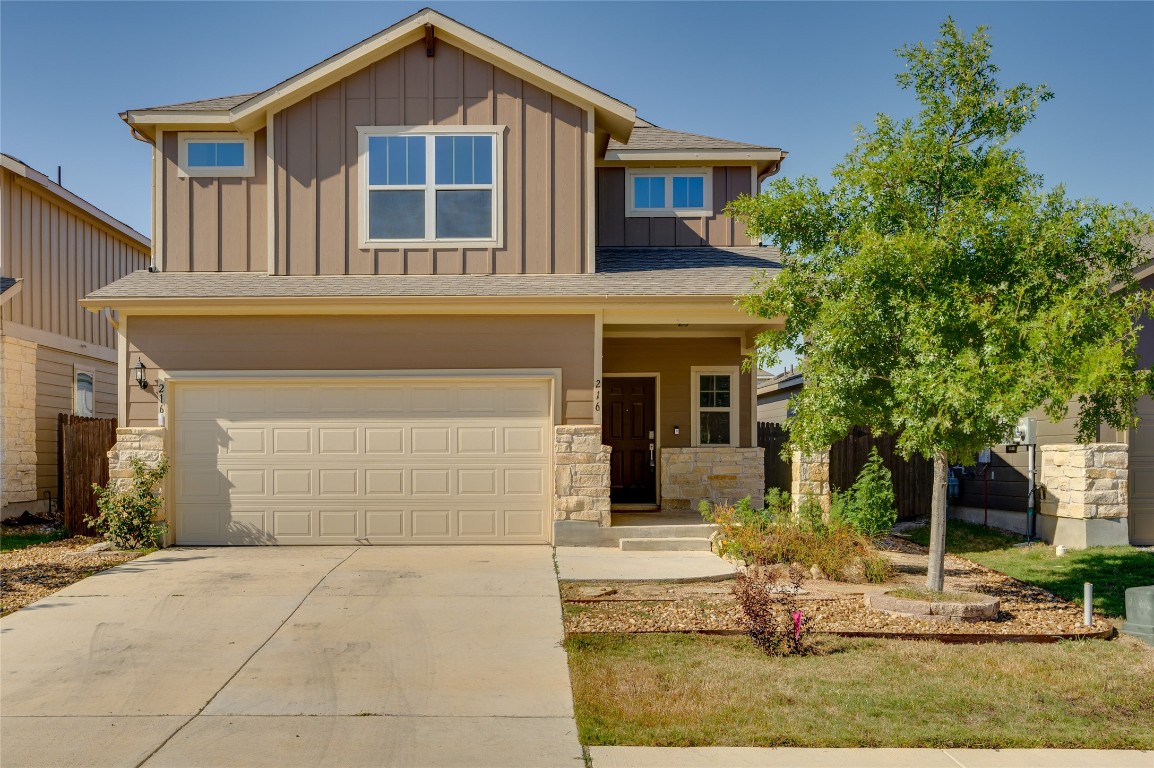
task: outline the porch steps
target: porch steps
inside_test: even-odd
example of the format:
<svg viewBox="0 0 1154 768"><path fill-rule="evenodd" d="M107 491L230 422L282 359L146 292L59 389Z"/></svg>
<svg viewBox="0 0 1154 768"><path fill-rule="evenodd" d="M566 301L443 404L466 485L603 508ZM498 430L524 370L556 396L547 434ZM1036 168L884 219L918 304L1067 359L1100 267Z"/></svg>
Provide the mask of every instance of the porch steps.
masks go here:
<svg viewBox="0 0 1154 768"><path fill-rule="evenodd" d="M623 551L711 551L710 539L698 537L670 537L666 538L650 537L643 538L620 538L618 547Z"/></svg>

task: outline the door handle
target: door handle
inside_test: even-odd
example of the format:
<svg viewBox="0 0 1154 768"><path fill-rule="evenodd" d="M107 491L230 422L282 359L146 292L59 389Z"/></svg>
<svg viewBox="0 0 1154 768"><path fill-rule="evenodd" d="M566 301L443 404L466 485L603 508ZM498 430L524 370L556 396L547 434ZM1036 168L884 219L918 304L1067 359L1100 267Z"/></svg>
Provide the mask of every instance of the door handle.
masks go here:
<svg viewBox="0 0 1154 768"><path fill-rule="evenodd" d="M650 442L649 446L650 460L650 464L651 468L655 468L655 444Z"/></svg>

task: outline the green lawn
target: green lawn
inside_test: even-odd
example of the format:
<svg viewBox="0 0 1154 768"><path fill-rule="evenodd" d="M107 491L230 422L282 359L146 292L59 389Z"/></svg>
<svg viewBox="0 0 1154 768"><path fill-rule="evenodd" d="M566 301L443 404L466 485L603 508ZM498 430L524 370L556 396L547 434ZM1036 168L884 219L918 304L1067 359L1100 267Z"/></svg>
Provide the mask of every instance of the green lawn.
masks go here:
<svg viewBox="0 0 1154 768"><path fill-rule="evenodd" d="M1035 584L1067 600L1081 604L1083 595L1083 584L1088 581L1094 584L1094 609L1107 617L1121 617L1125 616L1124 593L1126 588L1154 584L1154 552L1143 551L1130 547L1097 547L1084 550L1070 550L1064 557L1057 557L1052 546L1045 544L1015 546L1023 538L962 521L950 521L947 526L946 551L1026 582ZM929 530L924 527L907 531L904 535L917 543L928 546Z"/></svg>
<svg viewBox="0 0 1154 768"><path fill-rule="evenodd" d="M1062 642L1054 645L948 645L930 642L820 638L818 656L767 658L744 636L654 634L650 635L575 635L567 639L580 739L586 745L864 747L1099 748L1154 749L1154 653L1135 644L1099 641Z"/></svg>
<svg viewBox="0 0 1154 768"><path fill-rule="evenodd" d="M66 537L66 532L60 530L42 534L20 533L7 533L0 529L0 552L4 552L16 550L40 543L58 540Z"/></svg>

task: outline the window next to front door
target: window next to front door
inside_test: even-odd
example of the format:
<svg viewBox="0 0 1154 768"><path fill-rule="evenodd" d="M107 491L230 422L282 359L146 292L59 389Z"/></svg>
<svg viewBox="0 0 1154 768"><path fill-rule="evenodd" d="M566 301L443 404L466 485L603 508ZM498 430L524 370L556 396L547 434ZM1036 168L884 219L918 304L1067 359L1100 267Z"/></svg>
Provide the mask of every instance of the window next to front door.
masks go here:
<svg viewBox="0 0 1154 768"><path fill-rule="evenodd" d="M737 446L737 430L738 368L694 368L692 369L693 427L693 446Z"/></svg>

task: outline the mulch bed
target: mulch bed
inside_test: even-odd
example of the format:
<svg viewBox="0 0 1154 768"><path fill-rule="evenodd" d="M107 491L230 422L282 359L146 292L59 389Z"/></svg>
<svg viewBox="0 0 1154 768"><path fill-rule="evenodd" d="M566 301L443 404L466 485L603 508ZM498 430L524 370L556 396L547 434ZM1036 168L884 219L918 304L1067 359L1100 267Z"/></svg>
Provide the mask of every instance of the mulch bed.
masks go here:
<svg viewBox="0 0 1154 768"><path fill-rule="evenodd" d="M127 551L107 551L81 555L85 549L101 541L95 538L78 536L65 539L38 544L0 554L0 615L4 615L50 595L101 570L135 559L144 553ZM41 527L17 528L5 526L5 533L46 533Z"/></svg>
<svg viewBox="0 0 1154 768"><path fill-rule="evenodd" d="M884 585L849 584L822 580L806 580L797 599L802 611L810 618L812 631L862 636L935 638L947 634L957 641L1053 639L1059 637L1091 637L1112 636L1113 628L1105 619L1096 618L1094 627L1083 626L1082 608L1041 589L958 557L946 556L946 591L976 591L1000 598L1000 611L995 620L963 622L895 616L866 607L863 594L923 583L927 556L926 549L898 537L887 537L879 546L895 565L896 579ZM745 632L747 623L727 583L695 584L607 582L562 584L566 633L711 632Z"/></svg>

